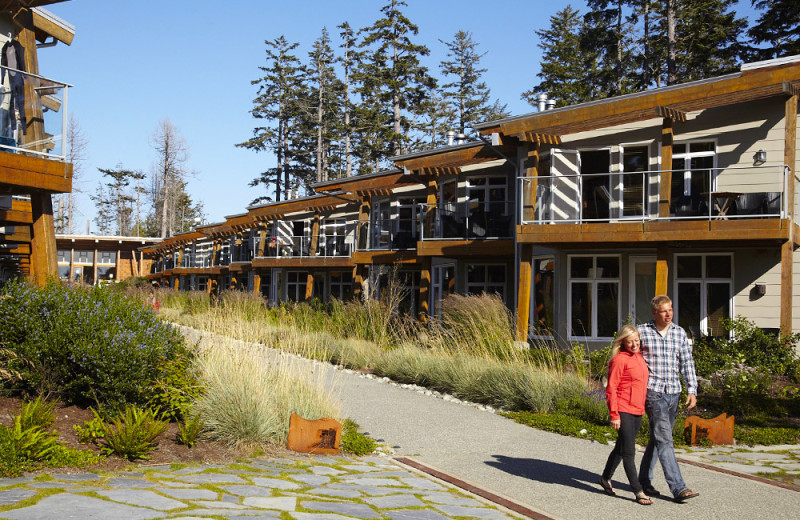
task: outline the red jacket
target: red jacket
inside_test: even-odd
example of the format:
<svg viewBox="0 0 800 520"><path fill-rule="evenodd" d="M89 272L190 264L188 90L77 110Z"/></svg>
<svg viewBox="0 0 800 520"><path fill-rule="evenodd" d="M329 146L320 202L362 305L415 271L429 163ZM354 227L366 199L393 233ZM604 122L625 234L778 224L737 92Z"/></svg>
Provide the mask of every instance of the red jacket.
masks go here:
<svg viewBox="0 0 800 520"><path fill-rule="evenodd" d="M608 406L611 420L616 420L620 419L619 412L624 412L634 415L643 415L646 396L648 377L648 369L645 361L640 353L632 354L626 351L620 351L610 362L609 367L608 382L606 390Z"/></svg>

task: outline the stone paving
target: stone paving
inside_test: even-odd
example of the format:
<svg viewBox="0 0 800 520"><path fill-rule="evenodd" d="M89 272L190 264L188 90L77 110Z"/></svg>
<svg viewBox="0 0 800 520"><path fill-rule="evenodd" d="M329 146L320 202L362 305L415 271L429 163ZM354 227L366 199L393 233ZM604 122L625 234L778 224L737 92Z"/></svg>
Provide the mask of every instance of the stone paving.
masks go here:
<svg viewBox="0 0 800 520"><path fill-rule="evenodd" d="M0 479L0 519L35 520L77 518L89 520L112 519L128 520L221 518L246 520L267 519L326 520L347 519L440 520L465 517L495 520L517 518L488 503L380 457L358 458L316 456L294 459L252 459L228 465L191 466L173 470L170 466L143 466L136 472L99 475L91 473L31 476L14 479Z"/></svg>
<svg viewBox="0 0 800 520"><path fill-rule="evenodd" d="M800 484L800 444L788 445L758 446L751 447L745 445L723 446L716 446L708 448L675 449L678 458L710 465L715 467L734 472L752 475Z"/></svg>

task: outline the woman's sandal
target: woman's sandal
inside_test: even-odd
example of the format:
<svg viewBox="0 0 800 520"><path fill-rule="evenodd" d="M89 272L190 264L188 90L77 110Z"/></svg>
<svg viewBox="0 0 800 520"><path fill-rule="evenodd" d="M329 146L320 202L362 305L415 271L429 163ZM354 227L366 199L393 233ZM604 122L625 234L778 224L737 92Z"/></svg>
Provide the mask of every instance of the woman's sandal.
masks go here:
<svg viewBox="0 0 800 520"><path fill-rule="evenodd" d="M643 494L641 495L636 495L635 500L638 504L643 505L652 505L654 501L647 496Z"/></svg>
<svg viewBox="0 0 800 520"><path fill-rule="evenodd" d="M606 494L610 496L616 496L616 493L612 487L610 482L604 478L602 476L599 480L599 483L603 489Z"/></svg>

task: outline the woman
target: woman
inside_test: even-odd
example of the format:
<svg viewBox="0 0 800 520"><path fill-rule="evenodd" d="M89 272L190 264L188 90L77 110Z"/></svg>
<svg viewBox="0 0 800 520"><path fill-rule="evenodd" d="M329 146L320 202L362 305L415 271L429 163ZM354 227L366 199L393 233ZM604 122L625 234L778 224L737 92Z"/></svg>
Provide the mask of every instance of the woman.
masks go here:
<svg viewBox="0 0 800 520"><path fill-rule="evenodd" d="M635 440L641 425L645 402L648 377L648 368L640 352L640 340L637 329L631 325L625 325L620 329L612 350L606 392L611 425L618 431L618 438L615 446L609 457L599 482L607 495L617 495L611 485L610 480L618 465L622 460L624 469L635 495L636 502L642 505L650 505L654 502L645 494L639 482L635 465Z"/></svg>

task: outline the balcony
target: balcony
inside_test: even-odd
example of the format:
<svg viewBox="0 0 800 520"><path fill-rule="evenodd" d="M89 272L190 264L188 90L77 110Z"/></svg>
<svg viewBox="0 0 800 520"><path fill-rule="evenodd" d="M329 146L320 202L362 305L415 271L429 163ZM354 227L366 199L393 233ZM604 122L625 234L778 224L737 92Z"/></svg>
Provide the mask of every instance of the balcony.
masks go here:
<svg viewBox="0 0 800 520"><path fill-rule="evenodd" d="M0 65L0 153L0 167L0 183L35 189L42 189L54 192L66 192L71 190L71 165L66 164L66 148L64 140L67 123L67 84Z"/></svg>
<svg viewBox="0 0 800 520"><path fill-rule="evenodd" d="M512 205L510 200L480 201L474 199L463 202L440 203L435 205L421 204L420 220L425 224L421 226L421 240L449 240L504 239L513 238L513 232L511 211Z"/></svg>
<svg viewBox="0 0 800 520"><path fill-rule="evenodd" d="M414 218L388 218L384 219L372 219L369 225L368 232L369 239L366 246L358 249L368 251L398 251L415 249L420 235L420 228L418 220ZM416 208L413 214L417 214Z"/></svg>
<svg viewBox="0 0 800 520"><path fill-rule="evenodd" d="M349 258L353 249L353 235L322 235L313 237L305 236L281 236L268 239L262 258L313 258L317 257L338 258ZM316 241L317 247L312 252L312 245Z"/></svg>
<svg viewBox="0 0 800 520"><path fill-rule="evenodd" d="M798 193L798 178L792 175L789 169L782 165L684 170L541 176L533 178L520 178L521 241L554 241L561 242L594 240L646 240L649 232L654 240L657 232L662 239L736 239L738 230L752 230L752 235L743 235L738 238L784 238L789 224L785 221L788 212L786 195L789 181ZM619 236L612 236L612 232L620 232Z"/></svg>

